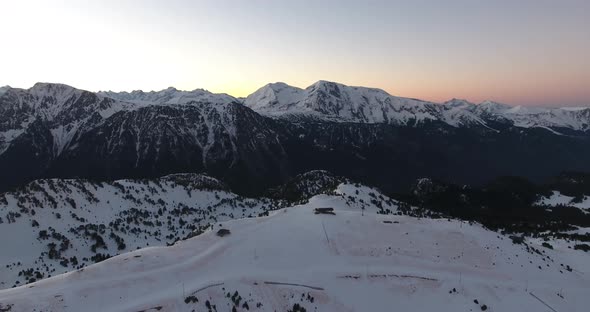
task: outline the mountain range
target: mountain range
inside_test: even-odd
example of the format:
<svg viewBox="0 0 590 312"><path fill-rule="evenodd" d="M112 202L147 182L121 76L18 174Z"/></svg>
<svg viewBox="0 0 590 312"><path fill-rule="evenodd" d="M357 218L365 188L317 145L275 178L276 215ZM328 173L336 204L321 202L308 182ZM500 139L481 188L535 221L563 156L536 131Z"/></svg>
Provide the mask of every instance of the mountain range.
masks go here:
<svg viewBox="0 0 590 312"><path fill-rule="evenodd" d="M3 87L0 92L0 171L5 172L0 179L0 190L6 190L40 178L66 178L79 177L102 180L108 179L157 177L172 173L187 172L207 173L224 181L240 193L253 194L282 183L295 175L314 169L327 169L337 174L355 178L389 192L405 190L416 178L424 176L439 178L454 183L481 183L501 175L519 175L534 179L541 179L568 170L590 171L590 165L585 161L590 155L590 108L550 108L514 107L489 101L477 104L455 99L441 104L393 96L380 89L346 86L335 82L319 81L304 90L281 83L268 84L244 99L238 99L226 94L215 94L204 90L182 91L171 88L155 92L89 92L61 84L39 83L28 89Z"/></svg>
<svg viewBox="0 0 590 312"><path fill-rule="evenodd" d="M587 306L590 205L590 162L589 109L513 107L488 101L476 105L459 99L436 103L392 96L381 90L321 81L303 90L282 83L268 84L243 100L202 90L182 91L171 88L156 92L89 92L61 84L39 83L29 89L0 87L0 237L4 238L0 255L0 311L387 311L398 309L412 311L452 310L495 311L527 310L584 311Z"/></svg>
<svg viewBox="0 0 590 312"><path fill-rule="evenodd" d="M590 130L590 108L536 108L518 106L514 107L504 104L488 101L476 104L464 100L456 99L440 104L414 99L393 96L380 89L348 86L333 82L319 81L305 89L296 88L282 83L271 83L256 91L244 100L245 105L264 115L280 117L295 116L306 116L326 120L357 123L382 123L398 125L417 125L427 122L439 121L455 127L466 127L474 125L492 125L494 121L502 121L515 126L525 128L538 127L556 130L561 128L582 131Z"/></svg>

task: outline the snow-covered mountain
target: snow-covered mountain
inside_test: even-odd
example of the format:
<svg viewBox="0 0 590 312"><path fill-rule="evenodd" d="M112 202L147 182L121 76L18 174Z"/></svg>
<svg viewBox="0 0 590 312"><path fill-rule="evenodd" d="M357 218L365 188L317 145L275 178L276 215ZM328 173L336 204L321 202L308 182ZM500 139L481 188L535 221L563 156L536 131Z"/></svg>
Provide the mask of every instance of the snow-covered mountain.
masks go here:
<svg viewBox="0 0 590 312"><path fill-rule="evenodd" d="M581 108L576 110L565 108L551 108L529 107L517 106L513 107L501 106L497 108L494 117L499 118L504 118L511 121L516 127L527 128L535 127L546 128L559 132L560 129L568 129L580 131L586 131L590 130L590 108Z"/></svg>
<svg viewBox="0 0 590 312"><path fill-rule="evenodd" d="M565 107L561 108L528 107L520 106L512 106L491 101L485 101L479 104L475 104L463 101L459 107L469 111L485 120L507 121L517 127L524 128L531 128L535 127L548 129L552 131L557 131L560 129L569 129L577 131L586 131L590 130L590 108L586 107L572 108ZM445 105L458 105L457 102L449 101Z"/></svg>
<svg viewBox="0 0 590 312"><path fill-rule="evenodd" d="M41 177L77 177L84 171L83 177L114 178L149 176L154 177L168 173L209 171L221 176L232 170L247 174L275 169L261 167L262 161L255 162L257 157L264 157L267 165L282 157L280 147L274 149L271 156L263 147L277 145L276 134L265 124L266 119L243 106L233 98L226 95L215 95L202 90L187 92L169 89L160 92L119 94L94 93L59 84L39 83L29 89L8 89L0 98L0 170L7 173L0 178L0 188L19 185ZM120 100L109 97L117 95Z"/></svg>
<svg viewBox="0 0 590 312"><path fill-rule="evenodd" d="M280 83L268 84L246 98L244 104L262 114L273 116L285 116L289 117L305 115L321 119L333 121L368 123L385 123L399 125L414 125L429 121L445 119L443 113L442 106L419 100L392 96L380 89L357 87L352 87L337 83L324 81L319 81L303 90ZM476 122L475 118L470 118L463 116L465 123Z"/></svg>
<svg viewBox="0 0 590 312"><path fill-rule="evenodd" d="M134 110L122 112L113 116L82 136L77 142L76 148L69 150L54 161L48 174L55 176L77 176L78 172L91 172L93 178L106 179L132 177L152 177L174 172L199 172L221 177L233 187L243 186L242 191L252 187L265 187L281 182L278 178L284 173L287 159L276 130L269 125L269 120L238 103L220 104L198 104L189 103L178 105L151 105ZM244 183L247 178L251 183Z"/></svg>
<svg viewBox="0 0 590 312"><path fill-rule="evenodd" d="M124 92L102 91L97 93L101 95L122 101L143 104L184 104L192 102L199 102L219 104L222 104L239 101L237 99L226 94L215 94L203 89L197 89L190 91L182 91L172 87L159 91L155 91L145 92L140 90L136 90L131 92Z"/></svg>
<svg viewBox="0 0 590 312"><path fill-rule="evenodd" d="M50 148L52 156L60 154L77 134L107 118L119 111L134 108L133 104L121 102L86 91L61 84L38 83L29 89L7 88L4 92L0 92L0 154L6 151L12 141L28 131L36 125L42 125L55 142Z"/></svg>
<svg viewBox="0 0 590 312"><path fill-rule="evenodd" d="M509 237L476 224L443 218L435 219L383 214L383 208L396 211L396 203L380 208L373 204L383 195L370 188L345 183L339 185L331 195L316 195L304 204L276 211L265 217L216 222L210 231L168 247L150 247L127 253L75 271L16 288L0 291L0 308L9 312L54 310L65 311L364 311L460 311L585 311L590 303L587 293L590 269L587 252L570 248L576 241ZM334 208L333 213L315 214L315 208ZM192 197L202 198L208 195L197 191Z"/></svg>
<svg viewBox="0 0 590 312"><path fill-rule="evenodd" d="M256 193L285 182L297 175L313 169L328 169L336 174L373 182L393 192L408 186L418 177L429 176L465 183L481 183L500 174L516 174L535 178L555 175L563 170L578 171L590 170L590 164L584 161L590 154L588 127L588 109L532 109L487 102L475 105L461 99L442 104L392 96L381 90L321 81L305 89L294 88L281 83L267 85L241 102L227 95L210 93L204 90L182 91L171 88L158 92L94 93L59 84L40 83L29 89L8 88L0 97L0 174L0 191L23 185L35 179L59 177L66 178L79 177L106 180L160 176L180 172L202 172L223 179L238 192ZM481 170L468 172L469 166L477 166ZM393 182L387 177L395 173L398 178Z"/></svg>
<svg viewBox="0 0 590 312"><path fill-rule="evenodd" d="M0 90L0 154L6 150L12 141L25 132L30 125L36 121L45 122L54 139L53 154L57 156L68 147L72 140L83 132L95 126L119 111L128 111L152 105L200 103L211 104L227 104L238 100L226 94L214 94L204 90L182 91L171 88L157 92L134 91L130 93L101 92L95 93L77 89L63 84L38 83L29 89L23 89L4 87Z"/></svg>
<svg viewBox="0 0 590 312"><path fill-rule="evenodd" d="M431 121L440 121L455 127L479 125L489 126L490 121L504 121L521 128L539 127L553 130L561 128L583 131L590 131L590 108L569 109L565 108L545 108L515 107L490 101L474 104L464 100L454 99L442 104L393 96L380 89L348 86L333 82L320 81L304 89L289 86L283 83L268 84L255 92L244 100L244 104L258 112L269 116L291 118L303 116L331 121L369 123L385 123L397 125L416 125Z"/></svg>

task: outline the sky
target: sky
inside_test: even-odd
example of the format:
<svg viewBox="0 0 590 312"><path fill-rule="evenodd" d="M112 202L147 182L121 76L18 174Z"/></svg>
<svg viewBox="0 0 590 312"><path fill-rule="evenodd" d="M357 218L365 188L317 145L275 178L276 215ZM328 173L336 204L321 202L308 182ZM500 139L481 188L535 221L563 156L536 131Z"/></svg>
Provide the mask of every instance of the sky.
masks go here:
<svg viewBox="0 0 590 312"><path fill-rule="evenodd" d="M486 99L518 105L563 106L590 106L590 0L448 0L442 1L350 0L166 0L0 0L0 85L27 88L40 81L62 83L93 91L159 90L171 86L186 90L201 88L237 96L246 96L267 83L279 81L304 88L319 80L335 81L350 85L381 88L391 94L439 102L460 97L477 103Z"/></svg>

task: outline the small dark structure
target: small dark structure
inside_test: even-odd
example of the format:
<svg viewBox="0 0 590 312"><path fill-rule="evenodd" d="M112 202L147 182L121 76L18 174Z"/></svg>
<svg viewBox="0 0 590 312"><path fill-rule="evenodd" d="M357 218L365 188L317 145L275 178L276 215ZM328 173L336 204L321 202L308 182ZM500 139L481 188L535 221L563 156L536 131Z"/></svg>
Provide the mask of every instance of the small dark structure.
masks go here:
<svg viewBox="0 0 590 312"><path fill-rule="evenodd" d="M334 208L315 208L315 214L322 214L337 215L334 212Z"/></svg>
<svg viewBox="0 0 590 312"><path fill-rule="evenodd" d="M217 231L216 235L220 237L223 237L228 235L231 234L230 230L226 229L221 229Z"/></svg>

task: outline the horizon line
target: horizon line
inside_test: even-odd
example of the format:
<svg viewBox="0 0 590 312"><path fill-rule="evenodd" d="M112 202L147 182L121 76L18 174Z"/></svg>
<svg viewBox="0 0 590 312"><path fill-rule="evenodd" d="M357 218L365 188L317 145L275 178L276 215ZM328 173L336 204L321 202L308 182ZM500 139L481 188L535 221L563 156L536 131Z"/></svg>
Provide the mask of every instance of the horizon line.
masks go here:
<svg viewBox="0 0 590 312"><path fill-rule="evenodd" d="M375 89L384 92L390 96L416 100L442 105L453 100L464 101L473 105L478 105L489 102L516 107L532 107L553 108L557 109L562 108L590 108L590 103L584 105L574 104L551 104L547 105L535 104L530 105L520 104L513 104L506 102L487 99L480 101L473 101L460 97L453 97L447 100L443 101L425 100L421 97L409 96L395 95L379 87L371 87L359 85L350 85L330 80L320 79L306 87L295 86L282 81L269 82L258 88L246 96L238 96L234 95L229 92L216 92L205 88L181 89L172 85L158 90L149 90L140 89L115 91L113 90L93 90L89 88L80 88L68 83L39 81L27 88L21 87L14 87L9 84L4 85L0 85L0 88L6 88L28 90L39 84L64 85L79 90L87 91L95 93L131 93L135 92L156 93L172 89L182 92L204 91L213 94L230 96L236 99L245 99L259 90L269 85L276 84L284 84L290 87L305 90L310 87L321 82L337 84L348 87L356 88Z"/></svg>

